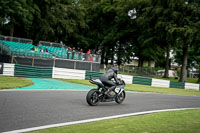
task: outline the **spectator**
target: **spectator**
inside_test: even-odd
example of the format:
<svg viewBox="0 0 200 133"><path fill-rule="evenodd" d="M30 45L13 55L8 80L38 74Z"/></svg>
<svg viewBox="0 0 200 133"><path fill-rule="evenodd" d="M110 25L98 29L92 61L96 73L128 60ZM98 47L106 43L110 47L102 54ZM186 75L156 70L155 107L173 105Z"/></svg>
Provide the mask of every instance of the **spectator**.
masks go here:
<svg viewBox="0 0 200 133"><path fill-rule="evenodd" d="M101 54L101 50L100 49L97 51L97 55L100 55Z"/></svg>
<svg viewBox="0 0 200 133"><path fill-rule="evenodd" d="M44 51L44 52L48 53L48 49L46 47Z"/></svg>
<svg viewBox="0 0 200 133"><path fill-rule="evenodd" d="M36 47L35 50L35 52L38 52L38 47Z"/></svg>
<svg viewBox="0 0 200 133"><path fill-rule="evenodd" d="M43 47L40 51L40 52L44 52L44 51Z"/></svg>
<svg viewBox="0 0 200 133"><path fill-rule="evenodd" d="M72 58L70 59L74 59L75 51L76 53L75 47L73 47L72 52Z"/></svg>
<svg viewBox="0 0 200 133"><path fill-rule="evenodd" d="M67 58L68 60L72 51L70 47L69 47L67 51Z"/></svg>
<svg viewBox="0 0 200 133"><path fill-rule="evenodd" d="M31 51L35 51L35 47L33 47L32 46Z"/></svg>
<svg viewBox="0 0 200 133"><path fill-rule="evenodd" d="M100 62L101 52L100 48L97 52L97 55L96 62Z"/></svg>
<svg viewBox="0 0 200 133"><path fill-rule="evenodd" d="M89 49L87 52L87 54L91 54L91 50Z"/></svg>
<svg viewBox="0 0 200 133"><path fill-rule="evenodd" d="M89 61L90 61L90 56L91 52L90 48L87 52L87 55L86 60Z"/></svg>
<svg viewBox="0 0 200 133"><path fill-rule="evenodd" d="M83 49L80 49L79 54L79 60L82 60Z"/></svg>

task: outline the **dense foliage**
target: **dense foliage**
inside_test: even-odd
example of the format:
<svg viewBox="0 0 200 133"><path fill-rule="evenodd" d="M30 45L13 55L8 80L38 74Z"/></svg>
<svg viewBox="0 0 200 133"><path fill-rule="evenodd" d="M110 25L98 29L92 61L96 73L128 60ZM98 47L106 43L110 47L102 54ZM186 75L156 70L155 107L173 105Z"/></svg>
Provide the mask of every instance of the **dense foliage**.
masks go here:
<svg viewBox="0 0 200 133"><path fill-rule="evenodd" d="M101 50L102 64L108 64L110 59L111 63L116 62L118 65L129 62L135 58L139 60L138 66L141 68L144 61L151 61L160 62L157 64L165 64L166 73L164 77L168 76L170 50L177 52L177 61L181 67L181 76L180 81L186 81L187 75L187 69L190 67L200 68L200 62L199 58L200 52L200 36L200 0L61 0L0 0L0 34L4 35L28 38L33 39L35 44L37 44L39 40L60 42L61 40L65 45L79 49L83 49L85 53L89 48L94 52Z"/></svg>

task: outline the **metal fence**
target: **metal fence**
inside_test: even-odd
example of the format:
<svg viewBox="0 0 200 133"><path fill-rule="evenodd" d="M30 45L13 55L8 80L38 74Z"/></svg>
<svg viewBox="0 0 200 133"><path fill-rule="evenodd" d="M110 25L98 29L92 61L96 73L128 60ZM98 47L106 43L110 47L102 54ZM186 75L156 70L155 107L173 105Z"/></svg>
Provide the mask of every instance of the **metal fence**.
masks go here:
<svg viewBox="0 0 200 133"><path fill-rule="evenodd" d="M39 47L41 45L45 46L49 46L54 47L64 48L64 45L60 43L53 42L39 41Z"/></svg>
<svg viewBox="0 0 200 133"><path fill-rule="evenodd" d="M10 41L15 42L19 42L32 44L34 42L30 39L27 39L23 38L13 37L0 35L0 40Z"/></svg>
<svg viewBox="0 0 200 133"><path fill-rule="evenodd" d="M57 51L41 52L40 50L36 51L31 51L30 49L12 48L4 44L5 43L0 41L0 54L4 54L14 56L18 56L16 57L22 56L27 57L42 58L46 58L50 59L55 58L65 59L74 60L78 60L82 61L93 62L100 63L101 57L100 55L92 54L88 54L80 52L72 51L73 52L68 52L63 48L58 49ZM5 38L5 36L0 36L1 37L0 39L4 38L4 40L7 39L6 41L11 39ZM52 47L54 47L56 45L52 44ZM40 43L40 44L44 44L46 46L44 43ZM46 42L46 44L48 43L50 42ZM21 41L23 40L18 40ZM59 45L61 46L60 43ZM11 38L10 36L9 38Z"/></svg>
<svg viewBox="0 0 200 133"><path fill-rule="evenodd" d="M11 55L11 48L10 47L5 45L1 42L0 43L0 54L4 54Z"/></svg>
<svg viewBox="0 0 200 133"><path fill-rule="evenodd" d="M119 69L119 73L122 74L135 75L144 76L153 77L158 75L158 72L157 71L161 69L162 69L164 68L159 68L147 67L143 67L140 69L139 67L135 66L122 65L118 67ZM105 71L115 66L111 65L101 65L101 69Z"/></svg>

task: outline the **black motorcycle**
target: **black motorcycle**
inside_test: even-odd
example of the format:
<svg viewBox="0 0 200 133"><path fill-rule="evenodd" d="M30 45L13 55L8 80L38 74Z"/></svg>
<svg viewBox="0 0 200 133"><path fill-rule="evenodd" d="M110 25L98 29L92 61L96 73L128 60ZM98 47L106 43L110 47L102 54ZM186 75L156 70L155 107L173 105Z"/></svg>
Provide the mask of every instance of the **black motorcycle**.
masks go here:
<svg viewBox="0 0 200 133"><path fill-rule="evenodd" d="M125 82L123 80L119 79L120 82L113 91L110 91L107 95L105 94L106 90L110 87L104 85L99 79L93 80L94 79L90 79L89 82L93 84L97 85L97 88L91 89L87 94L86 99L87 103L91 106L95 106L98 105L99 102L109 102L114 101L119 104L121 104L124 100L126 95L124 90L125 86Z"/></svg>

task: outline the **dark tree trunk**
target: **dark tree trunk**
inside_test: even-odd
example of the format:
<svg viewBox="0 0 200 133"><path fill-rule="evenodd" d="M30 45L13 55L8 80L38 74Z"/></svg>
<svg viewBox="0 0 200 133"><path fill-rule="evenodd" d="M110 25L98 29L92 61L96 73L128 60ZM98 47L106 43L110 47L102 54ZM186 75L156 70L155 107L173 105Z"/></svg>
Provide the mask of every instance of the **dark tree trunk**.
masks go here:
<svg viewBox="0 0 200 133"><path fill-rule="evenodd" d="M183 57L182 62L181 73L180 80L178 81L182 82L186 82L187 78L187 63L188 49L188 45L185 45L185 47L183 47Z"/></svg>
<svg viewBox="0 0 200 133"><path fill-rule="evenodd" d="M12 36L13 38L14 32L14 23L11 22L10 29L10 36Z"/></svg>
<svg viewBox="0 0 200 133"><path fill-rule="evenodd" d="M200 66L199 67L198 81L197 82L200 84ZM200 65L200 64L199 64Z"/></svg>
<svg viewBox="0 0 200 133"><path fill-rule="evenodd" d="M169 68L169 62L170 50L170 46L168 45L166 50L167 56L166 57L165 68L165 72L163 77L166 78L170 77L169 76L169 70L168 72Z"/></svg>
<svg viewBox="0 0 200 133"><path fill-rule="evenodd" d="M143 59L139 58L138 65L138 72L142 72L143 63Z"/></svg>
<svg viewBox="0 0 200 133"><path fill-rule="evenodd" d="M148 67L151 67L151 61L148 61Z"/></svg>
<svg viewBox="0 0 200 133"><path fill-rule="evenodd" d="M105 64L108 65L108 58L106 56L105 60Z"/></svg>

